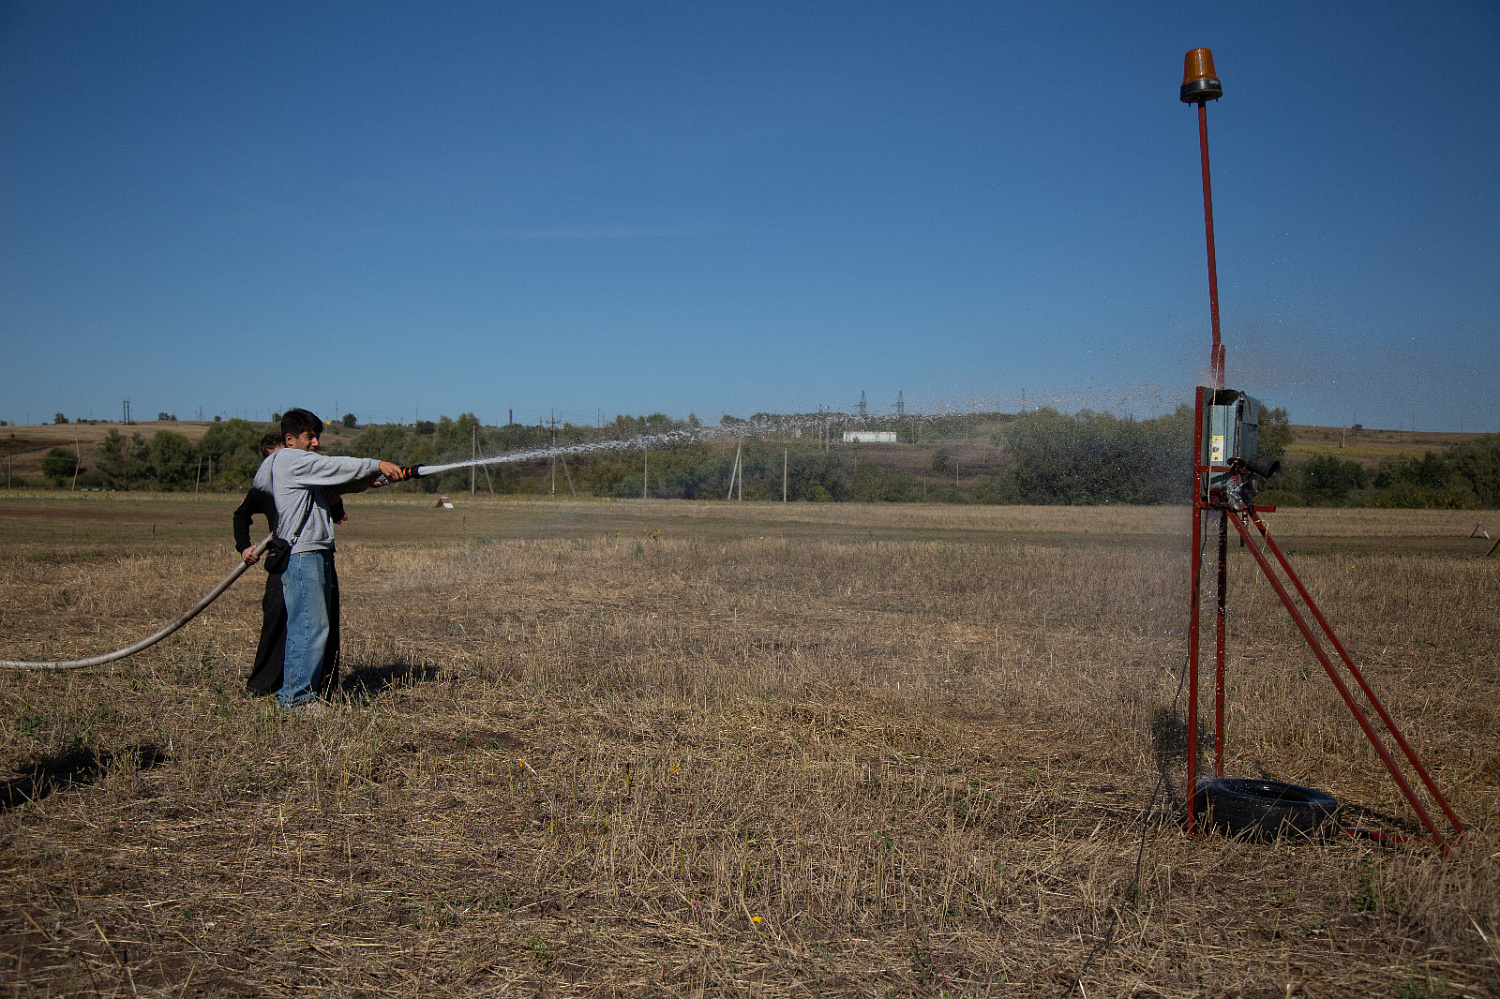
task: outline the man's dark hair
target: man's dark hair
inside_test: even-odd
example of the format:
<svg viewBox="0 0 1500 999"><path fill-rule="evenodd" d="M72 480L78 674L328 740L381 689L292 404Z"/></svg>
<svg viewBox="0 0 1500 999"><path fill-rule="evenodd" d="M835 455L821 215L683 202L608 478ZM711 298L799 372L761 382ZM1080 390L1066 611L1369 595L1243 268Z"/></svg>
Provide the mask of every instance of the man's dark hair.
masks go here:
<svg viewBox="0 0 1500 999"><path fill-rule="evenodd" d="M324 424L315 414L307 410L299 408L293 408L283 413L280 422L283 435L298 436L304 433L311 433L320 437L324 431Z"/></svg>
<svg viewBox="0 0 1500 999"><path fill-rule="evenodd" d="M275 431L271 431L264 434L257 445L261 457L264 458L276 449L285 446L284 434Z"/></svg>

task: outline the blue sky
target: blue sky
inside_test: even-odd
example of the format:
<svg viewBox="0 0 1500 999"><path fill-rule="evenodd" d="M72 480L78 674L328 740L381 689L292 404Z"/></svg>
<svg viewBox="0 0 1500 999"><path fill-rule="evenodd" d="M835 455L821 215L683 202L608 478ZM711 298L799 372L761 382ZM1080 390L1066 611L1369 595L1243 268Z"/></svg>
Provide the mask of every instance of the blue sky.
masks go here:
<svg viewBox="0 0 1500 999"><path fill-rule="evenodd" d="M1148 416L1187 400L1207 366L1210 334L1195 113L1176 98L1187 49L1212 47L1226 97L1208 108L1227 382L1289 409L1295 422L1500 431L1500 190L1496 184L1500 10L1493 2L1404 4L607 3L156 3L7 2L0 16L0 419L117 418L127 397L135 416L258 415L293 404L380 420L474 412L487 422L664 411L675 416L854 408L863 390L872 407L1009 409L1041 401Z"/></svg>

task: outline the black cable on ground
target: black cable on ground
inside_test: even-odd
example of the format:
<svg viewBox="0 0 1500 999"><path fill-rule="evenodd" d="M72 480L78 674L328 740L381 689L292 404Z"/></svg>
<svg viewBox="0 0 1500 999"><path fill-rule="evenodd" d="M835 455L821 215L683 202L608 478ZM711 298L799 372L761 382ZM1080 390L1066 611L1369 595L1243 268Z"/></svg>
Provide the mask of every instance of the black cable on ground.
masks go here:
<svg viewBox="0 0 1500 999"><path fill-rule="evenodd" d="M1062 999L1066 999L1082 988L1082 979L1092 964L1109 946L1119 926L1123 904L1133 897L1139 887L1151 816L1155 813L1157 799L1166 786L1167 772L1163 765L1140 818L1140 840L1132 880L1121 894L1117 903L1111 906L1111 921L1104 935L1089 954L1072 983L1064 993ZM1184 663L1172 704L1172 716L1175 717L1188 672L1188 665ZM1196 747L1189 747L1188 752L1196 752Z"/></svg>

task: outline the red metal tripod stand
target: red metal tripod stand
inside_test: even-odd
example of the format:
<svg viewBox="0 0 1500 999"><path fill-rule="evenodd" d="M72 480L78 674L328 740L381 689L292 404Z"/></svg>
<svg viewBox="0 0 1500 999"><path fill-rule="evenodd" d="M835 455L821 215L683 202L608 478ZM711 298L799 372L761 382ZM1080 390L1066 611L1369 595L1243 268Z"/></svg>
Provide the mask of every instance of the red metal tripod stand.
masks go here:
<svg viewBox="0 0 1500 999"><path fill-rule="evenodd" d="M1225 352L1221 338L1206 110L1206 103L1223 95L1209 48L1197 48L1186 53L1180 101L1196 107L1199 131L1212 335L1210 366L1212 388L1197 387L1195 408L1191 607L1189 661L1189 696L1186 823L1189 831L1196 829L1200 608L1203 530L1206 518L1218 515L1214 720L1214 777L1223 778L1227 561L1228 525L1233 525L1392 777L1428 832L1427 838L1365 832L1376 838L1429 841L1447 852L1451 842L1443 836L1311 626L1296 605L1265 553L1270 552L1369 706L1452 827L1455 839L1465 835L1462 825L1335 634L1269 532L1259 513L1273 508L1255 508L1249 501L1251 472L1230 450L1225 454L1226 465L1215 464L1204 446L1205 408L1225 386ZM1265 545L1264 551L1250 529L1252 525Z"/></svg>
<svg viewBox="0 0 1500 999"><path fill-rule="evenodd" d="M1369 709L1451 825L1454 839L1463 837L1465 829L1334 632L1259 515L1275 508L1254 506L1240 499L1240 488L1251 475L1235 463L1216 466L1203 458L1204 409L1215 390L1199 386L1196 396L1191 613L1189 628L1189 691L1186 825L1191 832L1196 828L1200 614L1203 528L1206 520L1217 516L1217 586L1215 606L1214 777L1223 778L1227 562L1228 526L1232 524L1398 787L1428 832L1426 838L1365 831L1359 834L1376 838L1428 842L1447 852L1452 841L1443 835L1370 717ZM1278 566L1317 626L1316 633L1276 571ZM1221 486L1208 488L1212 476L1230 476ZM1351 679L1368 707L1363 708L1343 673ZM1330 657L1324 642L1337 654L1338 664Z"/></svg>

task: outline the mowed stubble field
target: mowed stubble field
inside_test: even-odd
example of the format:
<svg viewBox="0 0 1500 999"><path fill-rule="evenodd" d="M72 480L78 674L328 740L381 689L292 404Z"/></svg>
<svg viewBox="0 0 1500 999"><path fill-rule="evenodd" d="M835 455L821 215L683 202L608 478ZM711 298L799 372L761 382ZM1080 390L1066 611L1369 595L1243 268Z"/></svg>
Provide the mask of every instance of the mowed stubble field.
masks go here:
<svg viewBox="0 0 1500 999"><path fill-rule="evenodd" d="M1082 976L1090 996L1492 995L1500 981L1500 891L1496 884L1498 558L1486 560L1470 513L1291 510L1271 518L1314 593L1472 832L1454 856L1358 840L1258 843L1185 837L1161 808L1147 824L1139 887L1128 895L1158 767L1150 737L1153 713L1172 704L1185 651L1187 514L1180 509L470 501L444 512L421 501L355 496L340 535L346 686L333 715L302 721L238 696L257 633L262 572L254 570L195 623L137 658L83 673L0 673L0 983L17 995L1063 995L1120 912L1113 939ZM232 566L225 499L54 496L0 498L0 657L55 658L98 654L139 638L186 608ZM1367 827L1409 828L1406 806L1248 558L1236 550L1231 563L1230 774L1297 780L1335 793Z"/></svg>

